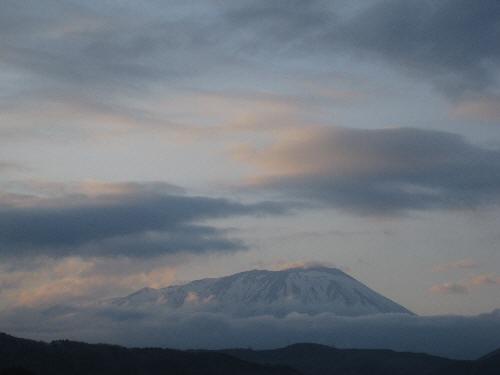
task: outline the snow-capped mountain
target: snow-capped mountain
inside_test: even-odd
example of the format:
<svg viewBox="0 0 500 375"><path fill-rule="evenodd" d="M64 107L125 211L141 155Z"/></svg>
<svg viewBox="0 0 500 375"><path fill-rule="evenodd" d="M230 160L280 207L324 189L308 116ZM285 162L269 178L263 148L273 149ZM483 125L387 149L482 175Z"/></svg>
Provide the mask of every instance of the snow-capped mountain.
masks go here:
<svg viewBox="0 0 500 375"><path fill-rule="evenodd" d="M220 278L211 278L193 281L183 285L170 286L162 289L144 288L126 297L113 299L108 302L115 306L139 307L147 305L153 305L168 309L218 312L241 317L264 315L284 316L294 312L314 315L327 312L343 316L356 316L385 313L403 313L412 314L409 310L374 291L337 268L315 267L313 268L296 268L279 271L257 270L243 272Z"/></svg>

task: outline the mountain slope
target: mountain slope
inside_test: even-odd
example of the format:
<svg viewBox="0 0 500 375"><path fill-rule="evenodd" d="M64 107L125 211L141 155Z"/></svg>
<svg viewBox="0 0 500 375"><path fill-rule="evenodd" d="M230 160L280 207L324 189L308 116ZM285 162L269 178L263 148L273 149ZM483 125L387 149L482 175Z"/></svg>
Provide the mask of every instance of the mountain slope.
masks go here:
<svg viewBox="0 0 500 375"><path fill-rule="evenodd" d="M110 303L117 306L138 306L152 304L174 309L221 312L235 316L246 316L267 315L282 316L295 312L313 315L328 312L343 316L356 316L385 313L412 313L408 310L364 285L339 269L322 267L314 268L297 268L280 271L254 270L219 278L202 279L185 284L159 289L146 288L128 296L111 300Z"/></svg>

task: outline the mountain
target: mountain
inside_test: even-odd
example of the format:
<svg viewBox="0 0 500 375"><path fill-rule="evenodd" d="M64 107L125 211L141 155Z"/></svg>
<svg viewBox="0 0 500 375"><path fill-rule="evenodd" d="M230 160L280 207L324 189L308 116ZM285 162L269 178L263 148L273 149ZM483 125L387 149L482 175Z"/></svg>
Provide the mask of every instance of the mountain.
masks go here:
<svg viewBox="0 0 500 375"><path fill-rule="evenodd" d="M295 369L306 375L340 374L359 375L383 375L387 374L396 375L419 375L426 374L443 369L457 362L461 362L425 354L400 352L384 350L341 349L317 344L295 344L284 348L269 350L263 350L233 349L220 351L235 357L256 363L280 365L285 365Z"/></svg>
<svg viewBox="0 0 500 375"><path fill-rule="evenodd" d="M218 312L240 317L263 315L273 315L279 317L295 312L313 315L326 312L342 316L356 316L385 313L401 313L412 314L409 310L374 291L339 269L322 267L296 268L279 271L257 270L243 272L220 278L211 278L193 281L183 285L176 285L159 289L145 288L125 297L114 299L106 302L116 306L136 306L153 305L162 306L166 308Z"/></svg>
<svg viewBox="0 0 500 375"><path fill-rule="evenodd" d="M98 344L90 344L68 341L55 341L48 343L18 338L0 333L0 375L16 374L59 375L67 374L78 375L140 375L171 374L194 375L232 375L236 374L249 375L298 375L298 371L280 366L266 365L251 363L222 353L212 352L178 351L180 350L147 348L141 349L130 349L118 346Z"/></svg>

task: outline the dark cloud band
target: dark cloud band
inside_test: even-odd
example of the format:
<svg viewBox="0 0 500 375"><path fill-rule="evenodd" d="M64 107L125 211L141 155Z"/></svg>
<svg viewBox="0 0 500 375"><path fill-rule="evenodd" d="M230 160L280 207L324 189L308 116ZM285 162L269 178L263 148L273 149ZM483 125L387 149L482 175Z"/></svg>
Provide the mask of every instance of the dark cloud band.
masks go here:
<svg viewBox="0 0 500 375"><path fill-rule="evenodd" d="M27 205L0 205L0 253L5 255L26 253L33 254L66 255L70 254L110 256L116 255L139 256L150 256L183 251L196 253L211 250L236 250L244 247L241 242L226 238L224 230L196 223L203 220L238 215L275 214L285 212L282 206L272 203L244 204L224 199L133 191L123 193L105 194L94 197L82 196L43 200L36 200Z"/></svg>
<svg viewBox="0 0 500 375"><path fill-rule="evenodd" d="M300 140L284 141L257 156L257 162L270 169L269 175L260 179L260 187L286 192L299 197L312 199L340 208L364 214L394 214L409 210L438 209L467 209L497 202L500 198L500 151L486 149L468 142L459 135L438 131L403 128L368 130L331 128L312 131ZM292 172L284 174L280 170L281 166Z"/></svg>

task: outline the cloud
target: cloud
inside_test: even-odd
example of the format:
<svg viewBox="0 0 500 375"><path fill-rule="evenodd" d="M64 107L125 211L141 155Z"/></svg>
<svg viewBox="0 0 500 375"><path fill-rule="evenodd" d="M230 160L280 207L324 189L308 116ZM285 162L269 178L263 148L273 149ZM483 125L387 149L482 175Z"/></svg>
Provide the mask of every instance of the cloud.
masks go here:
<svg viewBox="0 0 500 375"><path fill-rule="evenodd" d="M294 269L298 268L302 269L319 268L323 267L332 268L337 268L347 272L351 271L348 267L340 266L336 264L331 262L321 261L296 261L294 262L286 261L284 262L279 262L272 264L270 268L273 270L283 270Z"/></svg>
<svg viewBox="0 0 500 375"><path fill-rule="evenodd" d="M250 347L258 349L280 347L298 342L313 342L336 346L340 348L384 348L403 351L423 352L456 358L476 358L500 347L500 311L474 316L433 316L423 317L407 315L385 314L353 318L339 317L332 314L309 315L291 314L283 318L264 316L249 318L232 318L222 314L204 313L173 313L160 309L144 309L59 306L47 309L17 309L0 312L0 324L7 333L27 337L47 340L64 338L94 342L105 342L133 346L218 349L232 347ZM460 331L460 340L456 339Z"/></svg>
<svg viewBox="0 0 500 375"><path fill-rule="evenodd" d="M419 77L423 76L429 79L442 90L451 95L460 95L464 93L485 90L497 84L498 72L497 66L500 60L500 47L496 41L500 36L498 25L498 18L500 14L500 4L494 0L489 0L472 3L466 0L450 0L435 2L431 0L403 2L395 0L377 2L347 21L343 27L342 42L360 50L372 52L382 57Z"/></svg>
<svg viewBox="0 0 500 375"><path fill-rule="evenodd" d="M168 256L149 258L85 258L73 256L55 259L51 258L40 258L18 259L14 262L0 264L0 309L24 306L50 306L61 303L72 303L93 301L112 296L128 294L145 286L162 287L169 285L176 279L177 266L184 260L177 257Z"/></svg>
<svg viewBox="0 0 500 375"><path fill-rule="evenodd" d="M475 288L483 286L494 285L500 285L500 277L496 276L493 274L480 274L472 277L465 281L459 282L448 282L440 284L433 285L429 290L430 292L440 294L467 294Z"/></svg>
<svg viewBox="0 0 500 375"><path fill-rule="evenodd" d="M279 63L306 56L312 62L360 53L375 56L419 78L424 77L450 95L484 91L496 84L500 57L498 20L500 5L494 0L475 2L461 0L400 2L396 0L384 0L372 2L336 2L286 0L233 2L221 4L212 2L200 3L173 1L167 5L154 1L140 6L131 3L119 6L107 3L78 1L67 3L49 0L42 3L30 0L23 7L13 0L5 0L0 6L0 30L3 38L0 47L0 62L11 72L23 77L6 96L7 103L19 103L29 98L34 104L39 98L84 103L99 110L110 111L127 103L126 97L146 95L158 82L176 84L197 77L209 78L213 74L240 68L247 70L275 61Z"/></svg>
<svg viewBox="0 0 500 375"><path fill-rule="evenodd" d="M474 286L491 285L500 285L500 277L489 274L485 274L483 275L477 275L470 279L469 283Z"/></svg>
<svg viewBox="0 0 500 375"><path fill-rule="evenodd" d="M117 136L139 131L173 131L184 136L223 124L219 129L240 127L246 123L267 127L270 122L317 122L332 109L332 102L352 100L353 90L363 86L352 82L335 93L323 76L352 75L351 67L345 71L345 61L376 61L409 74L417 79L431 82L448 96L461 99L453 111L455 115L493 120L497 119L499 61L498 32L495 21L500 13L495 0L471 4L466 1L424 1L403 3L396 1L353 2L316 0L305 2L293 0L189 3L171 0L168 6L155 0L142 5L75 1L67 3L51 0L40 2L29 0L22 6L12 0L0 3L0 58L3 89L0 106L5 119L0 125L1 139L46 138L47 128L56 137L66 140L100 136ZM246 94L252 90L290 97L304 113L280 114L283 103L274 109L258 104L265 113L257 114L247 108L257 106L250 102L241 106L241 115L230 109L240 105L237 101L227 102L219 113L210 102L200 105L198 96L207 92L207 88L233 98L243 83ZM322 82L318 87L297 87L297 81L319 75ZM366 79L366 71L373 69L361 63L353 69ZM268 83L284 76L287 84L270 87ZM298 69L302 78L289 80L296 75Z"/></svg>
<svg viewBox="0 0 500 375"><path fill-rule="evenodd" d="M36 78L45 77L45 85L55 85L61 89L73 85L79 85L85 93L92 86L111 90L132 88L139 82L149 82L164 75L172 77L181 72L192 71L188 69L189 64L182 65L175 57L166 55L170 49L179 50L187 46L202 46L201 40L197 43L194 37L198 34L201 24L197 27L185 13L183 23L178 24L159 7L157 11L162 13L164 21L149 7L123 7L119 9L88 2L62 3L50 0L41 4L35 1L30 1L22 8L15 1L2 2L2 34L6 37L1 49L9 55L4 55L3 61L11 66L15 66ZM174 32L191 28L191 32L183 37ZM135 22L130 24L134 19L134 12L136 12ZM162 67L162 62L169 64Z"/></svg>
<svg viewBox="0 0 500 375"><path fill-rule="evenodd" d="M37 123L48 119L52 127L64 117L63 124L75 127L75 112L85 127L90 127L97 122L107 124L114 122L116 129L131 125L135 127L154 124L163 127L176 126L156 112L141 108L144 99L153 97L156 88L175 85L202 75L209 76L210 69L224 64L223 46L217 47L217 41L226 33L218 29L217 9L200 4L183 5L181 1L173 1L168 5L152 2L138 6L131 4L123 5L76 1L67 4L52 0L41 2L29 0L22 5L15 1L7 0L0 4L0 32L2 36L0 47L0 63L5 74L0 77L8 83L0 101L0 107L8 114L13 114L18 123L28 113L24 126L29 129L29 134L37 134L40 130L33 125L33 120L29 115L37 117ZM19 126L13 129L9 120L0 126L10 136L19 134ZM55 121L51 117L51 112L55 112Z"/></svg>
<svg viewBox="0 0 500 375"><path fill-rule="evenodd" d="M266 47L275 49L275 54L290 55L328 56L333 57L345 54L361 54L362 58L378 57L382 60L417 78L425 78L446 94L454 97L470 93L486 91L497 84L500 49L496 41L500 36L497 21L500 14L500 5L494 0L471 3L466 0L448 0L437 2L430 0L402 2L397 0L382 0L368 3L356 2L346 3L317 1L304 3L295 1L251 2L229 10L227 16L231 25L243 27L246 34L257 34L258 38L249 38L246 47L253 52Z"/></svg>
<svg viewBox="0 0 500 375"><path fill-rule="evenodd" d="M4 161L0 160L0 173L20 172L26 171L28 168L18 163L8 161Z"/></svg>
<svg viewBox="0 0 500 375"><path fill-rule="evenodd" d="M447 132L408 128L362 129L332 128L319 128L284 131L276 142L270 146L257 149L244 148L237 151L235 157L258 167L261 172L249 183L250 187L267 189L364 215L392 215L411 210L468 209L497 203L500 197L500 150L483 148L469 142L459 135Z"/></svg>
<svg viewBox="0 0 500 375"><path fill-rule="evenodd" d="M280 204L269 202L245 204L221 198L181 195L167 191L160 191L163 185L136 184L98 185L94 184L91 189L83 189L87 194L78 193L50 198L43 197L27 199L19 204L17 200L0 202L0 254L10 256L27 256L40 255L63 256L71 255L94 256L116 256L149 257L166 253L187 252L199 253L209 251L232 251L244 248L244 244L239 241L226 238L224 229L220 229L201 223L209 219L241 215L282 214L286 211Z"/></svg>
<svg viewBox="0 0 500 375"><path fill-rule="evenodd" d="M447 294L465 294L469 292L469 290L468 286L460 283L449 282L441 284L437 284L431 287L430 290L432 293Z"/></svg>
<svg viewBox="0 0 500 375"><path fill-rule="evenodd" d="M477 120L485 122L498 123L500 120L500 96L496 95L497 96L481 96L469 98L465 100L458 101L451 110L451 114L453 117Z"/></svg>
<svg viewBox="0 0 500 375"><path fill-rule="evenodd" d="M457 269L473 269L478 267L480 265L471 259L463 259L461 260L460 260L444 264L433 267L433 271L436 272L442 272Z"/></svg>

